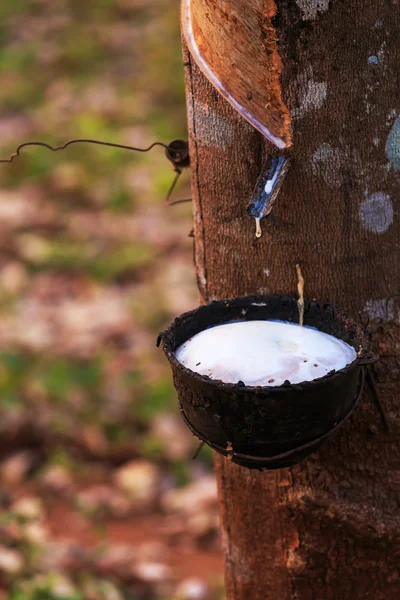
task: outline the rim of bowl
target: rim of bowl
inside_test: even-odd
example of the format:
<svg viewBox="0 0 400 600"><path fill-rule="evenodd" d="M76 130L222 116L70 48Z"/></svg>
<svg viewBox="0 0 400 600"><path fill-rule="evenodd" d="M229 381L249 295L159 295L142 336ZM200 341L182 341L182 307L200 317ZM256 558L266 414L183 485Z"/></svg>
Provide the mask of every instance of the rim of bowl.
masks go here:
<svg viewBox="0 0 400 600"><path fill-rule="evenodd" d="M297 300L296 296L281 296L277 295L259 296L249 296L217 300L181 314L158 336L157 346L161 346L169 362L183 372L198 381L212 386L217 389L239 392L251 392L257 394L264 395L301 388L311 388L315 386L341 377L354 369L377 361L378 357L369 351L369 340L364 328L340 308L330 303L321 304L312 300L305 299L310 305L323 311L332 310L336 319L350 322L363 340L358 351L352 346L357 352L356 358L340 370L333 370L321 377L315 379L297 383L284 383L278 386L256 386L238 385L238 383L228 383L202 375L186 367L176 358L175 351L169 348L169 344L164 342L164 338L171 334L179 325L181 320L196 316L199 310L218 305L222 306L228 302L236 302L241 301L254 306L255 303L273 299L281 299L282 301ZM227 319L226 323L233 322ZM268 321L270 319L259 319Z"/></svg>

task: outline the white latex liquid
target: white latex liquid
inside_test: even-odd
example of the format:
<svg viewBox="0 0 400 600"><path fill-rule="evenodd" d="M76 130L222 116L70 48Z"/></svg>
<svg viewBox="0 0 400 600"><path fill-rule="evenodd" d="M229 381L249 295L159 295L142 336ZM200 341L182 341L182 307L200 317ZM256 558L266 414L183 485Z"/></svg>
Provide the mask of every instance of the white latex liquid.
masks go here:
<svg viewBox="0 0 400 600"><path fill-rule="evenodd" d="M334 369L338 371L356 359L356 351L343 341L314 329L288 323L272 321L248 321L227 323L205 330L194 336L179 347L176 352L177 359L186 367L195 372L226 383L236 383L241 380L246 386L280 386L287 380L293 383L313 380L323 376Z"/></svg>

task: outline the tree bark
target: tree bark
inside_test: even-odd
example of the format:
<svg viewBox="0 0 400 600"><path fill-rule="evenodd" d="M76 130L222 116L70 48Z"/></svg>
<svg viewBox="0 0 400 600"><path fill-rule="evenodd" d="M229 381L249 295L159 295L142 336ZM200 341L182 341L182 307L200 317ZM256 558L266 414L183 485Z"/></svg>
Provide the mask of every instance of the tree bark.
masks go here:
<svg viewBox="0 0 400 600"><path fill-rule="evenodd" d="M400 271L399 266L400 104L398 69L400 62L400 2L396 0L280 0L274 20L283 67L281 82L283 99L291 111L294 160L272 212L263 223L263 237L256 241L253 222L245 212L265 155L273 151L272 146L235 111L205 79L184 47L194 206L195 264L202 301L252 294L296 292L295 263L300 262L306 282L306 296L335 303L363 320L382 359L373 372L390 430L385 429L371 390L367 389L359 409L335 436L322 446L319 452L295 467L274 472L250 473L218 455L215 460L219 489L222 538L226 562L227 599L232 600L394 600L400 598L400 406Z"/></svg>

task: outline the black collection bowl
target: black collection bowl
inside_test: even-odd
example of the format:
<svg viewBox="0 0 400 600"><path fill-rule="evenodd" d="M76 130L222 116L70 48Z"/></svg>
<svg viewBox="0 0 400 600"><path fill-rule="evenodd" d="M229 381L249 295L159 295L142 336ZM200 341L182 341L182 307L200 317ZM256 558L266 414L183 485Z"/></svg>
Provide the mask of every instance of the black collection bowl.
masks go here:
<svg viewBox="0 0 400 600"><path fill-rule="evenodd" d="M259 469L277 469L295 464L315 451L328 436L339 427L357 405L363 386L363 366L376 361L377 357L368 351L368 337L360 325L340 310L330 305L321 305L312 301L305 301L304 324L341 339L356 350L357 356L353 362L341 370L333 371L318 379L293 385L288 381L278 387L248 387L241 382L230 384L201 375L188 369L177 360L175 353L179 346L198 333L208 328L233 321L274 320L298 322L299 317L296 297L275 296L251 296L214 302L181 315L159 337L158 344L162 343L163 350L171 365L174 383L178 395L181 413L187 425L197 437L239 465Z"/></svg>

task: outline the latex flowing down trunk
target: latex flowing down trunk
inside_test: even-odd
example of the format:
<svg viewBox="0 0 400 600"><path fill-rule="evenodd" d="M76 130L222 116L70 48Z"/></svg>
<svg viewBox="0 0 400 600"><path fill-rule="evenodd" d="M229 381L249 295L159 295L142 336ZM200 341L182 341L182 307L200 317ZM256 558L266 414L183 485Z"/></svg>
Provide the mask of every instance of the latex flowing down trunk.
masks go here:
<svg viewBox="0 0 400 600"><path fill-rule="evenodd" d="M245 212L265 156L274 151L272 145L236 112L205 78L184 46L194 205L195 262L199 288L203 301L256 293L296 293L295 264L300 261L306 281L306 296L336 303L363 320L382 359L373 370L390 431L386 430L369 388L360 407L344 427L311 458L291 469L252 474L217 455L216 464L220 498L222 535L226 564L228 600L312 600L349 599L394 600L400 598L400 405L400 269L399 265L400 119L400 95L398 71L400 62L400 3L396 0L278 0L277 13L273 20L282 66L281 95L291 114L294 160L270 216L263 222L263 236L257 241L254 236L254 223ZM272 3L259 1L260 15ZM237 0L223 3L227 13ZM219 3L208 0L208 10Z"/></svg>

